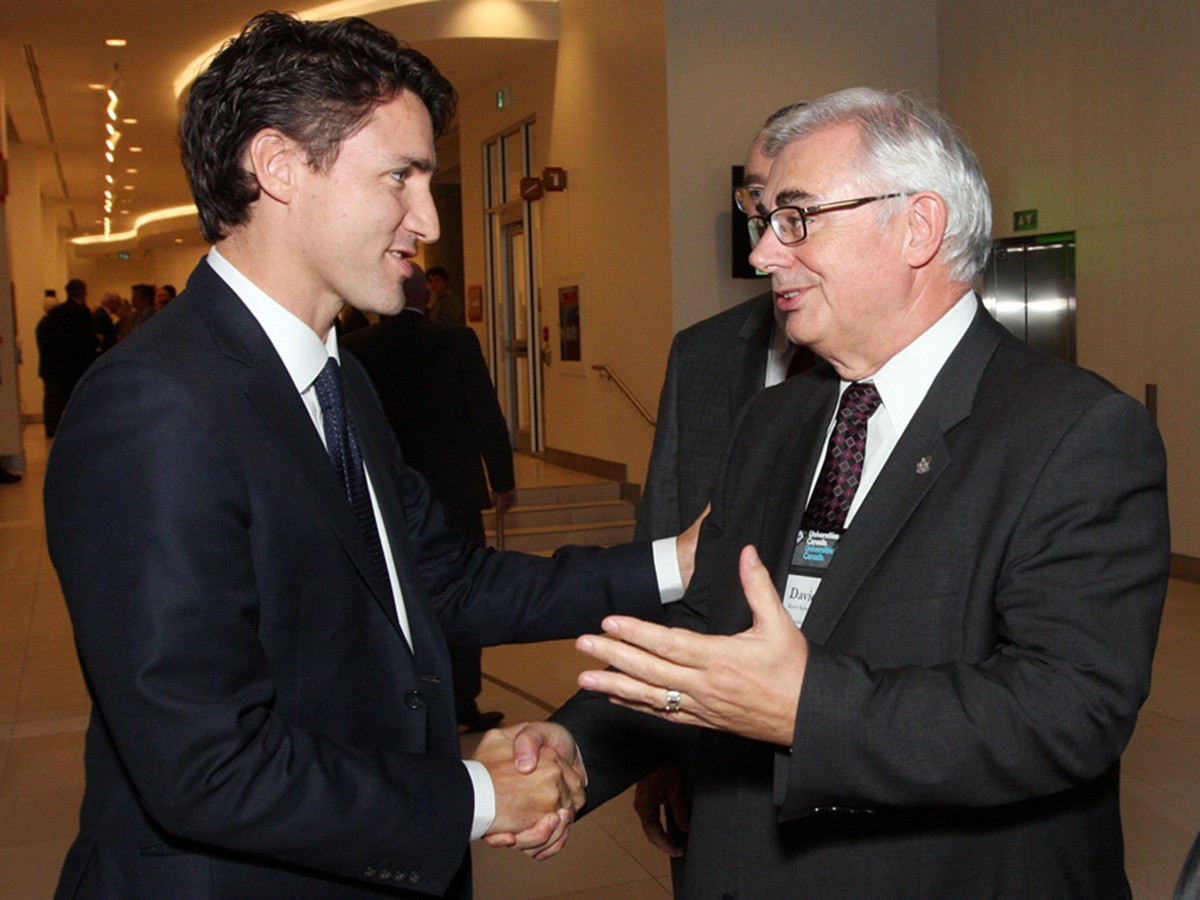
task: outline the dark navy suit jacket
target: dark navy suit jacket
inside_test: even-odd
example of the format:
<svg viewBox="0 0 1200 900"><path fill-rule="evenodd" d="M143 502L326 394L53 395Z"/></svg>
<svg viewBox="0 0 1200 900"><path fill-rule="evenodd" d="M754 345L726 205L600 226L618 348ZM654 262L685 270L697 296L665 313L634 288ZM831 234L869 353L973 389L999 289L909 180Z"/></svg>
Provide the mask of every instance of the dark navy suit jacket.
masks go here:
<svg viewBox="0 0 1200 900"><path fill-rule="evenodd" d="M58 889L61 897L319 897L461 893L470 889L467 848L474 806L472 785L460 758L446 641L479 645L563 637L594 628L609 610L661 616L649 544L602 550L574 548L547 560L468 546L445 522L423 479L404 464L364 371L346 356L346 398L386 523L411 627L412 651L319 436L282 362L254 317L203 261L180 298L98 361L81 383L52 449L46 483L47 532L94 707L87 737L86 789L78 838L69 852ZM96 494L96 467L127 472L119 490Z"/></svg>

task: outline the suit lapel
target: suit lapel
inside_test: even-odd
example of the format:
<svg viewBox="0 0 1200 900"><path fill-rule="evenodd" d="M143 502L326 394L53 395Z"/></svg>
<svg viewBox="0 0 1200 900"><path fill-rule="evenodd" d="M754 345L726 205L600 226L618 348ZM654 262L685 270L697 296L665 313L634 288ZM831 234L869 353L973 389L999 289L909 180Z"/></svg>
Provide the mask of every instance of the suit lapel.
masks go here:
<svg viewBox="0 0 1200 900"><path fill-rule="evenodd" d="M356 361L351 360L343 367L347 385L347 403L356 423L365 464L371 473L381 514L387 531L398 583L402 592L411 641L411 651L420 670L427 673L445 672L450 666L443 633L426 586L420 579L420 567L411 537L409 519L405 511L402 491L396 480L414 471L406 467L393 433L376 399L369 377ZM395 619L395 605L389 601L387 606ZM415 322L419 327L426 320L422 317Z"/></svg>
<svg viewBox="0 0 1200 900"><path fill-rule="evenodd" d="M952 461L944 435L970 415L983 373L1000 339L1000 328L980 306L972 324L943 367L842 538L834 558L817 591L803 626L806 637L818 643L826 643L863 583L924 498Z"/></svg>
<svg viewBox="0 0 1200 900"><path fill-rule="evenodd" d="M365 465L372 474L372 481L385 525L399 585L403 594L413 647L425 650L436 645L435 635L440 631L425 600L425 587L415 582L415 573L419 571L408 536L408 522L394 482L398 450L393 434L382 414L371 402L371 389L369 380L356 364L347 363L344 369L347 387L346 401L358 428L358 435ZM394 617L394 604L389 602Z"/></svg>
<svg viewBox="0 0 1200 900"><path fill-rule="evenodd" d="M346 496L344 487L282 361L257 321L226 283L203 261L189 281L189 290L207 297L201 309L223 353L245 366L244 393L283 449L277 459L292 459L301 480L311 489L316 505L346 551L352 563L394 625L399 629L399 621L389 587L378 572Z"/></svg>
<svg viewBox="0 0 1200 900"><path fill-rule="evenodd" d="M764 386L766 372L767 354L770 344L773 317L769 295L766 302L755 303L739 329L740 342L726 353L724 369L728 374L727 388L729 400L728 412L731 422L735 421L745 403ZM752 364L747 365L747 357Z"/></svg>
<svg viewBox="0 0 1200 900"><path fill-rule="evenodd" d="M791 394L772 417L764 443L779 448L762 462L770 474L760 482L756 480L751 488L765 497L761 521L756 526L748 522L746 534L758 534L757 549L778 590L782 591L786 578L791 552L802 515L804 502L823 448L825 424L832 418L838 395L839 379L828 366L819 366L814 372L770 390ZM743 602L720 607L732 611L733 622L718 625L720 633L735 633L750 627L752 619L748 606ZM818 432L821 438L815 441L810 438Z"/></svg>

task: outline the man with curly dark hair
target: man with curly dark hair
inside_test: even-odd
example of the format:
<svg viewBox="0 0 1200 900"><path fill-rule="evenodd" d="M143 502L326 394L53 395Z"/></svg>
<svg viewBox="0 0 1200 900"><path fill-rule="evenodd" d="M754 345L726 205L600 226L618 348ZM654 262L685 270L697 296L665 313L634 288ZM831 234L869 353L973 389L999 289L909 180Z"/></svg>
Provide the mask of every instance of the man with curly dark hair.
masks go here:
<svg viewBox="0 0 1200 900"><path fill-rule="evenodd" d="M271 12L254 18L193 84L181 122L182 153L206 238L215 244L177 301L103 357L79 387L51 456L46 483L47 532L94 705L87 741L87 783L79 836L66 857L59 896L254 898L469 894L469 841L480 837L542 857L558 851L583 790L572 745L549 748L514 766L513 730L488 732L471 760L461 761L446 640L474 646L579 635L616 609L659 617L662 603L651 545L571 549L550 559L499 553L469 543L450 526L421 476L404 464L364 370L349 355L339 356L334 320L344 304L381 315L399 312L418 246L440 235L429 183L435 168L434 137L453 115L455 92L428 59L362 19L312 23ZM91 473L116 465L129 474L118 490L97 497Z"/></svg>

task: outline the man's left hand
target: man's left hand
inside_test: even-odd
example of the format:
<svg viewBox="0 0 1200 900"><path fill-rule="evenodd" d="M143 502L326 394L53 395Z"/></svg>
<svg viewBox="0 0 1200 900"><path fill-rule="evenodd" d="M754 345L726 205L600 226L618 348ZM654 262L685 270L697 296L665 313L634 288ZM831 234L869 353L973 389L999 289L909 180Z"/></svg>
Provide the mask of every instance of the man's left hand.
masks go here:
<svg viewBox="0 0 1200 900"><path fill-rule="evenodd" d="M610 616L601 624L608 637L587 635L577 639L577 648L620 671L586 670L579 675L580 687L609 694L615 703L671 721L707 727L783 746L791 746L808 653L807 642L784 608L768 573L752 546L744 547L738 564L742 585L754 618L752 628L732 636L701 635L684 629L669 628L629 617Z"/></svg>

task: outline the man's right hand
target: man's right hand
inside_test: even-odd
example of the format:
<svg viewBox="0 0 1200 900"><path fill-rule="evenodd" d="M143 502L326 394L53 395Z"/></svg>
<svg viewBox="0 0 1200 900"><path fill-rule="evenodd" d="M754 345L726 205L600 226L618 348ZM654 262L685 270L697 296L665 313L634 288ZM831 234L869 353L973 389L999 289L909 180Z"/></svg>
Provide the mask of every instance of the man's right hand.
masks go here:
<svg viewBox="0 0 1200 900"><path fill-rule="evenodd" d="M525 743L520 750L514 748L513 738L521 726L487 732L473 757L485 765L492 780L496 801L496 816L484 840L492 846L507 846L522 850L536 859L545 859L560 851L567 837L567 827L584 801L583 778L574 763L573 742L569 750L552 742L541 741L535 746ZM518 755L524 758L519 768L513 759ZM564 761L559 751L565 751L569 759Z"/></svg>
<svg viewBox="0 0 1200 900"><path fill-rule="evenodd" d="M686 794L683 773L676 765L667 765L648 775L637 784L635 793L634 806L647 839L670 857L683 857L685 850L686 833L690 826L690 807Z"/></svg>

